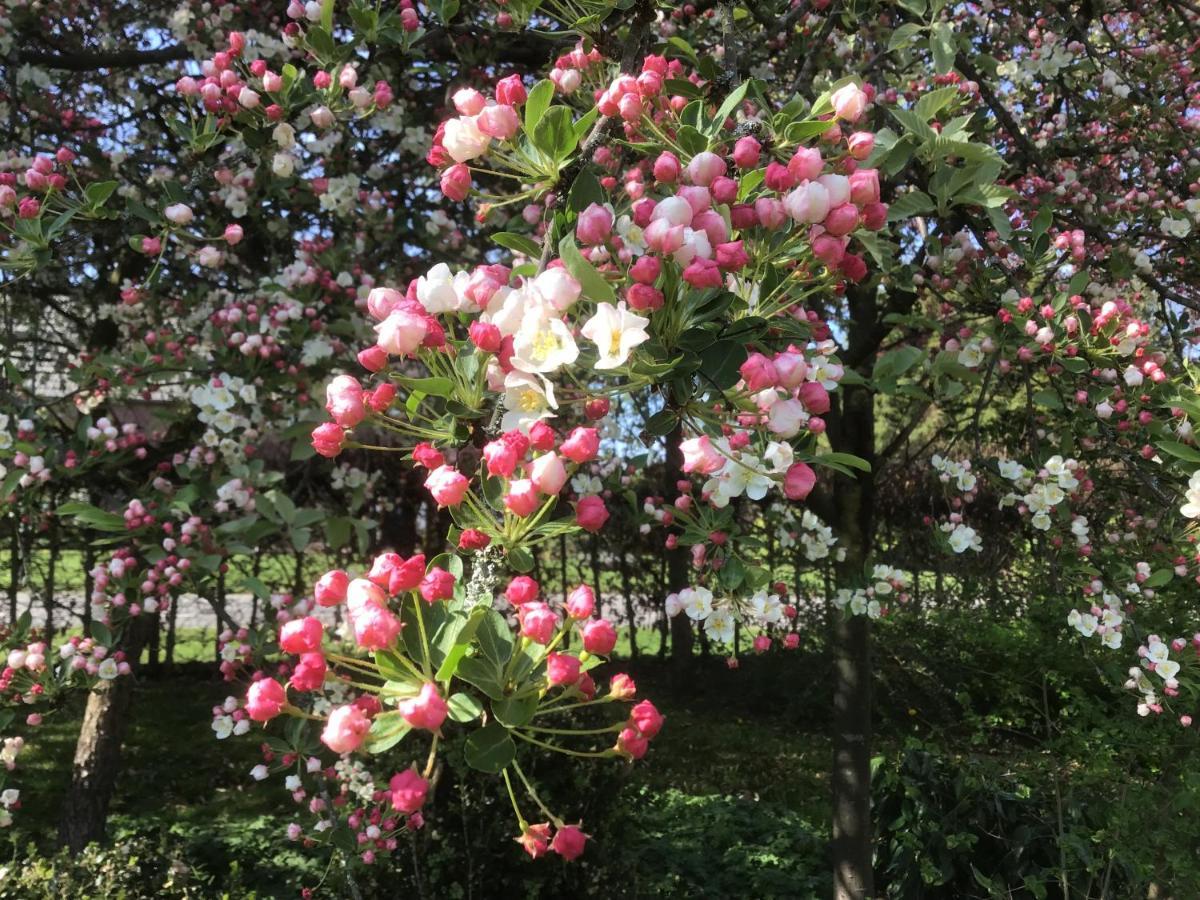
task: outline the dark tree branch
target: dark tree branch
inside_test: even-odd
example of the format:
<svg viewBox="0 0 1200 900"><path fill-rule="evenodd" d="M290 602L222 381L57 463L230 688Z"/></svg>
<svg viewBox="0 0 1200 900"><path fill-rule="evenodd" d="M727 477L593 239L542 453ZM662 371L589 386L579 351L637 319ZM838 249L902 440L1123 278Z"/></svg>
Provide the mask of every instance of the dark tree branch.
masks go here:
<svg viewBox="0 0 1200 900"><path fill-rule="evenodd" d="M184 60L192 57L192 51L181 44L149 50L131 49L103 52L80 50L69 50L50 52L28 49L17 50L18 62L64 71L84 72L102 69L133 68Z"/></svg>

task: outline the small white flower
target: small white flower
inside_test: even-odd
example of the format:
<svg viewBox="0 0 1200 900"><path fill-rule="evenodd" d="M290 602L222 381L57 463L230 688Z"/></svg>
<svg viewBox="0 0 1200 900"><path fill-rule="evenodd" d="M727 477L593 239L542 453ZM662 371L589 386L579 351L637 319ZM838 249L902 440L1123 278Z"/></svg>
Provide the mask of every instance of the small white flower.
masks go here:
<svg viewBox="0 0 1200 900"><path fill-rule="evenodd" d="M615 306L606 302L599 303L596 312L584 325L580 331L583 336L597 345L599 358L594 366L599 370L613 369L625 364L634 348L649 339L646 329L650 319L628 311L626 303L622 301Z"/></svg>

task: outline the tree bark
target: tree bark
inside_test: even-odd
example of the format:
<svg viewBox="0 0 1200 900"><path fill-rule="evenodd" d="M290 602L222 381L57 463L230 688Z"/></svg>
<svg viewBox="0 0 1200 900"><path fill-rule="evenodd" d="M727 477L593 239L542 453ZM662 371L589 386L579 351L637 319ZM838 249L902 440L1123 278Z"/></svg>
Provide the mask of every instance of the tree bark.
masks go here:
<svg viewBox="0 0 1200 900"><path fill-rule="evenodd" d="M872 663L870 651L870 621L867 616L848 614L833 614L832 638L835 663L832 794L832 856L835 900L867 900L874 895L872 825L870 799L870 772L872 717ZM872 463L872 472L835 476L834 526L845 557L836 564L837 588L858 588L867 584L867 566L872 551L874 534L874 507L875 421L873 392L866 384L843 384L837 393L840 397L829 431L831 444L836 451L852 453ZM873 294L864 291L850 294L851 321L849 353L872 365L874 354L863 345L870 342L876 317Z"/></svg>
<svg viewBox="0 0 1200 900"><path fill-rule="evenodd" d="M121 765L121 752L133 702L133 674L108 681L102 681L90 692L75 751L71 782L64 801L59 831L59 844L78 854L87 844L104 839L109 806ZM123 648L132 666L139 657L147 636L146 631L150 619L146 618L131 621Z"/></svg>
<svg viewBox="0 0 1200 900"><path fill-rule="evenodd" d="M834 891L835 900L865 900L873 895L872 834L870 808L870 779L872 675L869 639L870 620L864 615L834 615L835 688L834 693L833 837ZM837 565L838 583L842 588L862 586L870 550L873 499L869 474L863 473L854 479L839 475L837 527L840 547L845 548L845 558ZM844 424L861 423L865 434L873 434L872 395L865 389L850 385L843 400Z"/></svg>

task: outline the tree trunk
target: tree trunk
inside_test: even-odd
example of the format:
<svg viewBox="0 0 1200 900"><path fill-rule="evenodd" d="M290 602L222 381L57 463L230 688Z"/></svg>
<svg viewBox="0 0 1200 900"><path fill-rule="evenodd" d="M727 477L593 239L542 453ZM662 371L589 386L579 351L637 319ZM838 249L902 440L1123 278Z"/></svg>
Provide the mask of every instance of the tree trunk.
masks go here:
<svg viewBox="0 0 1200 900"><path fill-rule="evenodd" d="M43 627L44 640L47 646L53 646L55 634L54 608L56 600L57 584L57 572L60 555L60 535L56 518L50 529L50 547L47 573L44 588L43 606L45 619Z"/></svg>
<svg viewBox="0 0 1200 900"><path fill-rule="evenodd" d="M834 613L833 782L833 837L834 895L835 900L865 900L876 893L871 868L871 681L870 618ZM862 588L871 551L872 500L871 475L864 473L855 478L838 477L838 547L844 547L847 555L838 565L838 588ZM856 385L847 385L842 403L842 426L847 426L859 447L849 451L870 460L871 452L860 443L860 436L874 434L874 416L871 412L872 398L869 391Z"/></svg>
<svg viewBox="0 0 1200 900"><path fill-rule="evenodd" d="M629 630L630 650L631 659L637 659L639 654L637 642L637 631L636 614L630 576L630 570L626 552L627 548L622 544L619 550L620 567L625 604L625 613Z"/></svg>
<svg viewBox="0 0 1200 900"><path fill-rule="evenodd" d="M60 844L77 854L90 842L104 840L109 805L120 769L122 745L130 716L134 691L133 674L101 682L90 692L75 751L71 783L65 798L59 832ZM150 618L131 620L123 648L132 666L140 656Z"/></svg>
<svg viewBox="0 0 1200 900"><path fill-rule="evenodd" d="M832 639L835 664L832 794L832 854L835 900L866 900L874 895L872 826L870 796L872 665L870 650L870 621L866 615L850 615L833 613ZM838 546L845 550L845 558L836 565L837 588L858 588L866 585L866 569L872 550L874 518L874 472L836 476L834 496L838 499L834 508ZM839 388L840 402L830 439L835 450L863 457L874 466L874 398L868 386L850 384Z"/></svg>
<svg viewBox="0 0 1200 900"><path fill-rule="evenodd" d="M682 451L678 448L683 439L682 425L677 425L667 438L665 476L663 490L664 498L673 498L677 493L676 482L685 477L682 470L683 460ZM672 659L678 661L691 658L694 642L694 636L688 616L678 614L670 620ZM669 590L676 592L688 586L688 569L685 549L681 545L672 550L666 550Z"/></svg>

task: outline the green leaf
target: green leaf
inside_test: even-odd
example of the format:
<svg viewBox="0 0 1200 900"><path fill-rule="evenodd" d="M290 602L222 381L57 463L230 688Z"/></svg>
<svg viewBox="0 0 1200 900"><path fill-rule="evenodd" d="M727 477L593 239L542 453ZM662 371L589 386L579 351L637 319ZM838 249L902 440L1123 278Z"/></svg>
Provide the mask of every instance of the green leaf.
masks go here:
<svg viewBox="0 0 1200 900"><path fill-rule="evenodd" d="M679 128L676 137L681 148L693 156L705 151L708 147L708 141L700 131L693 126L685 124Z"/></svg>
<svg viewBox="0 0 1200 900"><path fill-rule="evenodd" d="M270 589L259 579L253 576L245 576L242 580L241 585L242 589L247 590L262 600L269 600L271 595Z"/></svg>
<svg viewBox="0 0 1200 900"><path fill-rule="evenodd" d="M390 749L401 741L411 729L398 710L390 710L376 715L364 743L364 747L370 754L378 754Z"/></svg>
<svg viewBox="0 0 1200 900"><path fill-rule="evenodd" d="M511 568L518 573L529 573L534 567L534 559L530 551L523 547L516 547L509 549L507 555L507 560Z"/></svg>
<svg viewBox="0 0 1200 900"><path fill-rule="evenodd" d="M315 26L310 26L305 36L306 42L321 62L328 63L334 55L336 48L330 30Z"/></svg>
<svg viewBox="0 0 1200 900"><path fill-rule="evenodd" d="M480 716L484 707L476 698L468 694L459 692L452 695L447 702L449 710L449 716L453 721L462 723L472 721Z"/></svg>
<svg viewBox="0 0 1200 900"><path fill-rule="evenodd" d="M817 456L814 460L817 464L835 466L840 466L865 472L871 472L871 464L866 460L852 454L840 452L832 452Z"/></svg>
<svg viewBox="0 0 1200 900"><path fill-rule="evenodd" d="M607 199L603 188L590 168L584 168L575 178L568 194L568 207L575 212L581 212L593 203L603 205Z"/></svg>
<svg viewBox="0 0 1200 900"><path fill-rule="evenodd" d="M438 681L447 682L456 674L457 669L468 650L473 637L487 610L481 607L473 610L470 617L456 616L447 623L434 639L444 653L444 657L435 677Z"/></svg>
<svg viewBox="0 0 1200 900"><path fill-rule="evenodd" d="M1064 408L1057 393L1052 390L1047 389L1035 392L1032 396L1033 402L1037 405L1056 410Z"/></svg>
<svg viewBox="0 0 1200 900"><path fill-rule="evenodd" d="M1145 588L1156 588L1163 587L1171 581L1175 574L1173 569L1167 568L1154 571L1141 586Z"/></svg>
<svg viewBox="0 0 1200 900"><path fill-rule="evenodd" d="M508 661L511 655L513 643L512 631L503 616L497 610L487 610L484 618L476 629L475 639L483 655L497 667L502 668Z"/></svg>
<svg viewBox="0 0 1200 900"><path fill-rule="evenodd" d="M558 246L559 254L569 272L580 284L586 297L597 302L614 300L615 296L612 286L582 255L575 244L573 235L569 233L563 237Z"/></svg>
<svg viewBox="0 0 1200 900"><path fill-rule="evenodd" d="M533 130L531 138L533 145L558 162L567 158L575 148L577 141L574 131L571 110L564 106L553 106L545 112Z"/></svg>
<svg viewBox="0 0 1200 900"><path fill-rule="evenodd" d="M467 764L476 770L495 775L512 763L515 758L515 745L507 729L498 723L494 722L474 732L467 738L464 748L464 754Z"/></svg>
<svg viewBox="0 0 1200 900"><path fill-rule="evenodd" d="M1053 209L1052 204L1046 203L1039 211L1031 224L1031 231L1033 239L1040 237L1046 233L1053 221Z"/></svg>
<svg viewBox="0 0 1200 900"><path fill-rule="evenodd" d="M938 137L936 133L923 117L919 116L915 110L896 107L889 110L891 114L904 128L906 132L919 138L923 141L928 141Z"/></svg>
<svg viewBox="0 0 1200 900"><path fill-rule="evenodd" d="M505 248L535 260L540 257L540 249L534 241L525 235L509 232L500 232L491 236L493 242Z"/></svg>
<svg viewBox="0 0 1200 900"><path fill-rule="evenodd" d="M96 208L103 206L116 190L118 186L117 181L105 181L89 184L84 190L84 195L91 207Z"/></svg>
<svg viewBox="0 0 1200 900"><path fill-rule="evenodd" d="M876 360L872 375L872 380L877 382L882 380L898 378L924 358L925 352L919 348L911 346L903 346L885 353Z"/></svg>
<svg viewBox="0 0 1200 900"><path fill-rule="evenodd" d="M906 23L893 31L888 43L887 51L891 52L906 47L911 44L924 28L924 26L914 23Z"/></svg>
<svg viewBox="0 0 1200 900"><path fill-rule="evenodd" d="M721 340L708 347L700 354L702 362L701 372L706 376L699 380L702 385L714 386L723 391L733 386L740 377L739 368L748 356L745 346L738 341Z"/></svg>
<svg viewBox="0 0 1200 900"><path fill-rule="evenodd" d="M449 378L441 377L427 377L417 378L402 376L392 376L396 381L411 391L419 391L429 396L433 396L447 398L453 395L454 384Z"/></svg>
<svg viewBox="0 0 1200 900"><path fill-rule="evenodd" d="M933 57L936 74L943 75L947 74L953 69L956 52L955 39L953 29L949 23L940 21L933 24L929 43Z"/></svg>
<svg viewBox="0 0 1200 900"><path fill-rule="evenodd" d="M90 626L90 632L92 637L99 643L107 647L111 647L113 643L114 637L112 632L109 627L99 622L93 621Z"/></svg>
<svg viewBox="0 0 1200 900"><path fill-rule="evenodd" d="M1160 440L1156 442L1157 448L1171 456L1191 462L1200 463L1200 451L1195 448L1177 441L1169 440Z"/></svg>
<svg viewBox="0 0 1200 900"><path fill-rule="evenodd" d="M553 82L546 80L540 81L529 91L524 110L524 130L532 138L533 130L549 107L554 97L555 89Z"/></svg>
<svg viewBox="0 0 1200 900"><path fill-rule="evenodd" d="M524 698L509 698L493 702L491 706L492 712L496 719L502 724L510 728L520 727L527 724L533 717L538 705L538 699L535 694Z"/></svg>
<svg viewBox="0 0 1200 900"><path fill-rule="evenodd" d="M489 660L476 657L466 657L460 661L456 673L456 677L477 687L493 700L504 700L503 671Z"/></svg>
<svg viewBox="0 0 1200 900"><path fill-rule="evenodd" d="M903 221L915 216L929 214L935 211L935 206L931 198L922 191L914 189L898 196L890 206L888 212L888 218L889 222Z"/></svg>
<svg viewBox="0 0 1200 900"><path fill-rule="evenodd" d="M789 143L799 143L811 138L822 134L831 128L835 123L834 119L826 120L809 120L794 122L788 125L784 131L785 141Z"/></svg>
<svg viewBox="0 0 1200 900"><path fill-rule="evenodd" d="M715 135L723 127L725 119L733 113L743 101L750 86L750 81L745 81L733 90L726 98L718 109L713 120L710 125L709 133Z"/></svg>
<svg viewBox="0 0 1200 900"><path fill-rule="evenodd" d="M60 516L70 516L90 527L100 531L115 532L122 532L126 530L125 522L122 516L115 513L110 513L84 502L71 501L60 506L54 511Z"/></svg>
<svg viewBox="0 0 1200 900"><path fill-rule="evenodd" d="M345 547L349 540L352 526L349 520L344 517L330 517L325 522L325 534L330 549L335 550Z"/></svg>
<svg viewBox="0 0 1200 900"><path fill-rule="evenodd" d="M947 86L928 92L921 96L916 105L916 114L928 122L933 118L959 94L958 88L954 86Z"/></svg>
<svg viewBox="0 0 1200 900"><path fill-rule="evenodd" d="M408 667L402 664L397 654L393 651L379 650L374 653L374 659L382 677L388 681L410 684L414 686L413 695L419 691L419 682L414 674L410 671Z"/></svg>
<svg viewBox="0 0 1200 900"><path fill-rule="evenodd" d="M663 436L668 434L675 428L679 421L679 417L676 411L671 409L664 409L650 416L645 425L645 431L652 436Z"/></svg>

